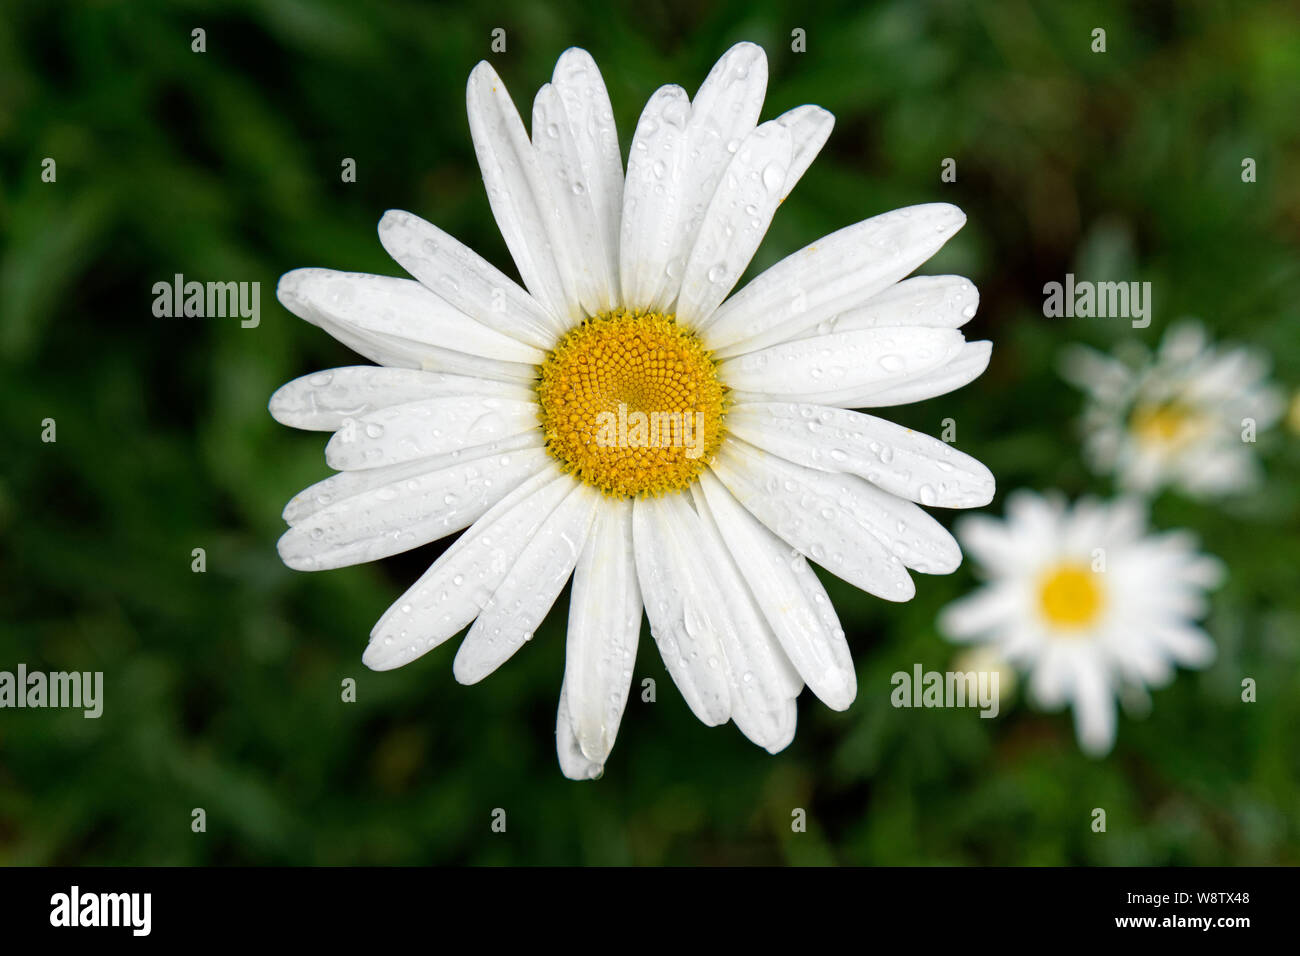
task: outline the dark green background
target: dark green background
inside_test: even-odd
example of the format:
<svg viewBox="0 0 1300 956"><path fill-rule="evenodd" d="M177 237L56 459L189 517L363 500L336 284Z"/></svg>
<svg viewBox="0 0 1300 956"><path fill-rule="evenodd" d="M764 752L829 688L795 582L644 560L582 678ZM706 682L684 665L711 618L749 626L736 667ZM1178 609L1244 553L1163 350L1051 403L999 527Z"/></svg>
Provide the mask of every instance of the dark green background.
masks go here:
<svg viewBox="0 0 1300 956"><path fill-rule="evenodd" d="M533 2L451 5L292 0L160 4L104 0L76 3L9 2L0 17L0 668L103 670L107 696L101 720L62 711L0 711L0 863L387 863L1297 863L1300 498L1294 433L1280 428L1260 440L1269 480L1261 492L1212 506L1165 494L1153 510L1158 528L1192 527L1231 570L1207 623L1221 650L1215 665L1157 692L1149 720L1121 720L1117 749L1100 762L1079 755L1068 716L1016 707L993 722L966 711L892 710L888 675L917 663L943 670L954 653L934 629L935 611L974 585L971 569L919 580L914 602L892 607L827 580L858 660L860 698L842 715L803 695L796 742L773 758L728 728L706 729L688 713L644 631L636 675L658 680L658 703L631 702L603 780L574 785L557 770L553 734L567 598L531 644L481 686L460 687L450 675L454 641L396 673L372 674L359 661L371 624L437 553L438 545L374 565L309 575L285 570L274 551L284 501L325 474L323 436L281 428L265 412L269 394L290 377L361 360L274 302L277 276L301 265L398 274L374 235L382 210L400 206L438 223L513 274L481 188L464 117L464 81L475 62L489 56L525 110L564 47L586 46L605 72L626 149L643 101L663 82L694 89L727 45L746 38L766 46L772 70L765 119L801 102L821 103L838 117L830 144L778 215L751 273L829 231L894 207L942 199L964 207L970 223L923 271L971 275L984 297L967 335L996 342L991 369L972 386L890 416L933 434L952 415L960 447L991 465L1004 495L1016 487L1110 494L1082 464L1073 425L1082 401L1053 371L1063 344L1153 340L1179 315L1198 315L1219 335L1267 349L1282 383L1300 382L1300 24L1294 3L853 3ZM1154 283L1155 320L1145 333L1116 320L1042 318L1042 287L1067 272ZM151 285L179 272L192 279L261 281L262 322L153 318ZM1258 679L1259 702L1239 702L1242 676ZM488 53L492 28L507 29L508 53ZM1108 833L1090 832L1092 807L1108 809ZM791 834L791 808L808 810L808 833ZM339 703L343 678L357 678L358 703ZM958 159L957 183L939 182L942 158ZM358 182L340 183L341 158L357 159ZM494 807L508 810L508 833L489 832ZM206 808L207 833L190 832L191 808ZM1258 183L1240 181L1244 156L1258 160ZM207 548L207 573L190 572L193 547ZM207 29L207 53L190 52L192 28ZM1090 52L1092 28L1107 29L1107 53ZM56 184L39 180L45 156L58 160ZM57 419L57 444L39 441L45 417ZM807 53L789 51L793 28L806 29Z"/></svg>

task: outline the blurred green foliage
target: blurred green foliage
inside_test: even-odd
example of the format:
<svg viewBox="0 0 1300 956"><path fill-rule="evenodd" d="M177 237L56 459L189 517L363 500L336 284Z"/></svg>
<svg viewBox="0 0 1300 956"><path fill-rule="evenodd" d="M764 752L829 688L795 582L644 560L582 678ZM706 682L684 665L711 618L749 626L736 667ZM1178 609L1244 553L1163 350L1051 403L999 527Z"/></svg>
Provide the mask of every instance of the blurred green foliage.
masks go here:
<svg viewBox="0 0 1300 956"><path fill-rule="evenodd" d="M916 600L893 607L827 580L857 658L861 693L848 713L833 713L805 693L796 742L777 757L689 715L644 631L636 676L658 681L658 703L632 700L604 779L577 785L560 776L552 745L566 597L530 645L480 687L459 687L450 674L455 641L397 672L372 674L359 661L371 624L439 551L441 544L375 565L304 576L283 568L274 550L284 501L325 474L321 435L284 430L265 413L270 392L300 373L359 361L343 347L278 307L272 291L280 273L303 264L395 274L373 231L384 208L404 207L436 222L513 273L481 187L464 117L463 85L475 61L488 56L525 107L564 47L586 46L604 69L626 150L643 101L663 82L694 88L729 43L748 38L767 47L772 72L765 118L805 101L837 114L832 141L779 214L750 274L830 230L910 202L949 200L965 208L970 224L923 271L969 274L984 294L968 337L995 340L993 365L973 386L890 416L933 435L953 415L960 447L991 465L1003 495L1018 486L1109 494L1108 482L1085 471L1072 427L1081 399L1053 370L1064 343L1153 339L1179 315L1198 315L1219 335L1268 349L1282 383L1300 383L1300 18L1293 3L773 2L506 0L490 5L292 0L160 3L94 0L55 6L17 0L0 17L0 668L104 670L104 717L65 711L0 710L0 862L12 864L453 863L798 863L1182 864L1299 862L1300 479L1294 433L1264 434L1267 488L1216 508L1167 495L1155 504L1157 527L1192 527L1231 570L1207 625L1221 647L1216 665L1157 692L1148 720L1122 719L1115 753L1100 762L1079 755L1068 718L1017 707L990 722L969 711L893 710L888 675L916 662L943 670L954 654L934 629L936 610L973 586L970 570L919 580ZM1114 320L1042 318L1041 286L1069 271L1153 282L1156 320L1146 332ZM173 276L261 282L262 323L153 317L151 286ZM1259 680L1259 703L1240 703L1241 677ZM809 833L791 834L793 807L808 809ZM489 54L492 28L507 29L508 52ZM489 832L494 807L509 811L507 834ZM1108 809L1108 834L1088 829L1096 806ZM341 158L357 159L358 182L340 182ZM357 679L357 703L340 704L340 681ZM57 419L57 444L40 442L42 419ZM958 162L957 182L939 182L943 157ZM1107 29L1107 52L1090 52L1092 28ZM193 807L206 808L207 833L190 832ZM42 158L57 159L57 183L41 182ZM190 572L194 547L207 549L207 573ZM207 30L207 53L190 52L193 28ZM1245 156L1258 161L1258 182L1240 181ZM792 29L806 30L807 53L791 53Z"/></svg>

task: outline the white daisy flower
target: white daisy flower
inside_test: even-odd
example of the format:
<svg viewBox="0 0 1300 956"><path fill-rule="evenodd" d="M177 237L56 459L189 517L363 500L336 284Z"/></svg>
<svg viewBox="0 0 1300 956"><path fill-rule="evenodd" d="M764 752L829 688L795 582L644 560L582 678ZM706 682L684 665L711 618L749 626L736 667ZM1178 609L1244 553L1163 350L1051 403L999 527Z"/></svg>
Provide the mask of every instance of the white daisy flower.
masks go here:
<svg viewBox="0 0 1300 956"><path fill-rule="evenodd" d="M978 292L961 276L905 278L964 223L963 213L946 203L911 207L851 225L787 257L728 299L776 211L828 137L834 118L811 104L759 124L768 70L762 49L744 42L725 53L691 100L680 86L663 86L647 103L633 136L626 174L605 85L590 55L569 49L535 99L531 139L494 69L481 62L468 79L469 124L491 207L524 282L522 288L457 240L407 212L386 213L379 240L414 280L310 269L286 273L277 291L284 306L379 364L307 375L279 389L269 404L275 418L294 427L334 431L325 460L340 472L291 500L279 552L291 568L318 571L383 558L468 528L375 625L363 662L380 671L408 663L470 626L453 662L456 679L471 684L489 675L529 640L572 575L573 583L556 735L561 768L571 778L597 777L611 750L629 692L643 607L665 664L691 710L709 726L733 720L745 735L774 753L791 741L803 683L835 710L849 707L857 688L850 651L828 598L806 557L873 595L900 602L915 594L908 570L948 574L961 560L955 539L915 503L966 508L989 502L995 483L985 466L939 441L849 408L894 406L944 394L976 378L988 364L990 342L967 343L959 329L975 312Z"/></svg>
<svg viewBox="0 0 1300 956"><path fill-rule="evenodd" d="M1009 662L1027 674L1028 691L1038 704L1050 710L1072 703L1079 746L1090 755L1103 755L1113 747L1116 730L1116 697L1142 700L1147 686L1162 686L1172 680L1174 664L1199 668L1208 665L1216 651L1211 638L1194 623L1208 610L1204 592L1218 585L1224 575L1221 561L1198 552L1195 539L1186 531L1147 535L1145 510L1136 498L1108 504L1085 498L1069 509L1061 496L1018 491L1008 498L1005 522L986 516L968 516L956 528L963 546L974 558L988 583L969 596L947 606L940 614L939 626L952 640L989 643Z"/></svg>
<svg viewBox="0 0 1300 956"><path fill-rule="evenodd" d="M1281 393L1267 382L1269 362L1257 349L1213 346L1200 323L1185 321L1169 328L1154 354L1135 344L1114 358L1084 346L1074 346L1065 353L1062 371L1066 378L1089 393L1084 415L1085 451L1091 466L1100 473L1115 473L1122 489L1148 495L1166 486L1175 486L1197 498L1218 497L1252 487L1261 476L1252 441L1242 440L1249 427L1262 432L1281 417L1285 405Z"/></svg>

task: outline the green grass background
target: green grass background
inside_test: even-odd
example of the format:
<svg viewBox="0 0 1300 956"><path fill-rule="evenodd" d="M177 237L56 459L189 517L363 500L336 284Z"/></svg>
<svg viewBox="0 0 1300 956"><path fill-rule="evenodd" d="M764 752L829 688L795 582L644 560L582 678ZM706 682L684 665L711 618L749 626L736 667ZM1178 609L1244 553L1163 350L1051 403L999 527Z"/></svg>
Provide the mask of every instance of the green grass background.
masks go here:
<svg viewBox="0 0 1300 956"><path fill-rule="evenodd" d="M481 188L464 114L464 81L476 61L490 58L525 109L563 48L584 45L603 67L626 149L643 101L663 82L694 89L727 45L746 38L766 46L772 70L765 119L802 102L821 103L838 117L829 145L778 215L750 274L831 230L908 203L949 200L967 211L969 224L923 271L971 275L984 297L967 335L996 342L990 370L972 386L890 416L934 435L953 416L960 447L991 465L1004 495L1016 487L1110 494L1082 463L1073 424L1081 399L1053 370L1063 344L1151 340L1182 314L1271 353L1281 383L1300 383L1300 17L1289 3L771 2L500 2L488 5L314 1L5 3L0 33L0 668L103 670L106 702L99 721L62 711L0 710L0 864L452 863L1267 864L1299 862L1300 481L1294 431L1262 435L1267 486L1217 506L1164 495L1153 508L1158 528L1191 527L1231 569L1207 623L1221 650L1216 664L1157 692L1148 720L1121 720L1117 749L1103 761L1080 756L1067 717L1016 707L990 722L969 711L893 710L888 675L917 663L943 670L954 655L934 627L936 610L975 584L969 565L949 577L920 577L914 602L889 606L827 578L858 663L859 699L837 715L804 693L795 743L773 758L728 728L706 729L689 714L644 630L635 676L658 681L658 702L631 701L603 780L574 785L558 772L553 735L567 596L532 643L481 686L460 687L450 675L455 640L396 673L372 674L359 661L371 624L440 550L438 544L383 563L309 575L287 571L274 553L284 501L325 474L322 435L289 431L270 420L265 403L277 385L308 371L362 361L274 302L277 276L302 265L398 274L374 235L382 210L400 206L436 222L514 274ZM1143 332L1116 320L1042 318L1042 285L1067 273L1153 283L1154 323ZM153 318L151 286L174 275L262 283L262 322ZM1258 703L1240 703L1242 677L1258 680ZM341 158L356 158L358 182L340 182ZM1091 808L1107 809L1108 833L1091 832ZM942 158L958 160L957 182L939 182ZM358 702L340 703L340 681L356 678ZM507 53L489 54L494 27L507 30ZM1107 53L1090 52L1092 28L1107 29ZM190 572L193 547L207 549L207 573ZM207 30L207 53L190 52L192 28ZM57 159L57 183L40 181L42 158ZM808 833L791 833L794 807L808 811ZM57 419L57 444L40 442L44 418ZM1240 181L1245 156L1258 161L1258 182ZM192 808L206 809L207 833L191 832ZM791 53L792 29L806 30L807 53ZM489 829L496 807L508 811L507 833Z"/></svg>

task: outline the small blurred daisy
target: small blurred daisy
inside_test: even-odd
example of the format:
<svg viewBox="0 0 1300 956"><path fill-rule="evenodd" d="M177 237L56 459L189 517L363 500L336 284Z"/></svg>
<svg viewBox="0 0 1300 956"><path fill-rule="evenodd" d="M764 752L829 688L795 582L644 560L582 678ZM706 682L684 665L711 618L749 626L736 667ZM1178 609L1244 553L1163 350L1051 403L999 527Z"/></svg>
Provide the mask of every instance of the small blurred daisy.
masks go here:
<svg viewBox="0 0 1300 956"><path fill-rule="evenodd" d="M1188 531L1147 535L1144 507L1133 498L1108 504L1085 498L1069 509L1062 497L1019 491L1009 496L1005 521L974 515L958 523L958 538L977 563L988 583L972 594L945 607L938 625L953 641L987 643L1027 675L1027 692L1040 706L1053 710L1072 703L1078 741L1087 754L1102 755L1112 748L1116 731L1116 699L1142 700L1147 686L1161 687L1172 678L1175 664L1200 668L1212 661L1216 647L1196 622L1208 609L1204 592L1218 585L1224 572L1220 561L1198 552L1196 542Z"/></svg>
<svg viewBox="0 0 1300 956"><path fill-rule="evenodd" d="M768 70L762 49L744 42L725 53L692 100L680 86L661 87L646 105L632 141L626 177L605 84L588 53L569 49L533 103L531 139L492 66L480 62L468 82L469 126L493 212L527 291L445 232L405 212L388 212L379 224L380 242L417 281L306 268L284 275L277 292L284 306L379 364L308 375L281 388L270 401L272 415L290 426L334 431L325 460L342 472L299 494L288 504L279 552L290 568L317 570L376 560L469 528L377 622L363 661L380 671L407 664L470 625L453 663L456 679L473 684L494 671L530 639L571 576L573 583L556 735L561 767L572 778L596 777L610 753L629 693L643 608L668 671L693 712L709 726L730 721L773 753L790 743L803 684L834 709L848 708L857 690L851 654L827 594L805 558L887 601L906 601L915 593L907 569L948 574L961 560L953 537L917 504L967 508L989 502L995 482L986 467L942 442L849 408L894 406L945 394L979 376L989 360L989 342L966 343L960 327L975 314L977 290L961 276L903 278L937 251L965 222L961 211L944 203L907 208L849 226L785 258L728 299L777 210L829 136L833 117L810 104L759 124Z"/></svg>
<svg viewBox="0 0 1300 956"><path fill-rule="evenodd" d="M1217 497L1250 488L1258 481L1260 469L1253 450L1253 434L1274 425L1284 411L1283 395L1267 382L1269 362L1257 349L1211 345L1201 324L1186 320L1168 329L1154 355L1138 345L1113 358L1085 346L1073 346L1065 353L1062 371L1066 378L1089 394L1083 418L1086 455L1095 471L1115 474L1122 489L1148 495L1166 486L1175 486L1195 497Z"/></svg>

